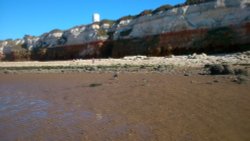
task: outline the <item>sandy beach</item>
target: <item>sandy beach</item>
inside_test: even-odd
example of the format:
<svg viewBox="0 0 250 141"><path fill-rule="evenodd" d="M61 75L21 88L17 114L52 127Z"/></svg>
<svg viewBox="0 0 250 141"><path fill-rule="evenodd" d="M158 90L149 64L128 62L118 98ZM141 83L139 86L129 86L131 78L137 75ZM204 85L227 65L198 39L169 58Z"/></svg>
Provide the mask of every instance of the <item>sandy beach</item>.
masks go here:
<svg viewBox="0 0 250 141"><path fill-rule="evenodd" d="M209 141L213 140L224 141L250 141L250 108L250 94L250 83L248 74L210 75L204 67L208 64L224 64L243 69L249 72L249 52L236 54L207 56L206 54L183 56L155 57L135 56L118 59L100 59L42 62L0 62L0 139L6 141L48 141L53 140L70 141L160 141Z"/></svg>
<svg viewBox="0 0 250 141"><path fill-rule="evenodd" d="M6 141L32 141L57 140L66 141L70 140L81 141L158 141L168 140L171 141L179 140L206 141L216 140L221 141L248 141L250 137L249 133L250 121L249 103L250 97L249 93L250 89L250 85L249 81L239 84L234 81L235 77L231 75L221 76L206 76L196 75L188 76L159 73L121 73L115 78L112 73L79 73L63 74L0 74L0 101L1 105L0 110L0 139Z"/></svg>

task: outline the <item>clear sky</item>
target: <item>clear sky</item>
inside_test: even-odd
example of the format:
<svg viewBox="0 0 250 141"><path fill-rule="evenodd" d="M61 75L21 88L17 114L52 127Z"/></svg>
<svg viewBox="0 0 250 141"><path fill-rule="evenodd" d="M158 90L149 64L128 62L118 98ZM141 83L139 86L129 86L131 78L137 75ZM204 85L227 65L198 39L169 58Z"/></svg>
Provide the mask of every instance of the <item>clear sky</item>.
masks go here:
<svg viewBox="0 0 250 141"><path fill-rule="evenodd" d="M91 23L93 13L96 12L100 13L102 19L112 19L114 20L127 15L134 15L139 13L144 10L149 9L154 9L162 5L167 4L175 5L176 4L184 3L185 0L0 0L0 40L11 38L15 39L18 38L22 38L26 34L38 36L53 29L61 29L63 30L68 29L77 25L87 24Z"/></svg>

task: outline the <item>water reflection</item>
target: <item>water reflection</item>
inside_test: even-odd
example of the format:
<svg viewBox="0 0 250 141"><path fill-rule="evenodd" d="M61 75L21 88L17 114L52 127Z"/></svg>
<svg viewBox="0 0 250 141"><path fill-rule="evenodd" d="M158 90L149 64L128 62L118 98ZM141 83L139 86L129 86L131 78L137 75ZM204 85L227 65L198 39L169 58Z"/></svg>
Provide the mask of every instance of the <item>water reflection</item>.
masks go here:
<svg viewBox="0 0 250 141"><path fill-rule="evenodd" d="M44 115L45 114L47 109L49 105L49 104L47 101L43 100L32 99L22 96L15 96L12 95L8 96L1 96L0 99L0 118L4 116L16 116L14 115L24 111L27 111L27 109L31 112L26 114L29 114L34 115L35 112L37 116L38 114L39 113Z"/></svg>
<svg viewBox="0 0 250 141"><path fill-rule="evenodd" d="M70 136L77 137L84 135L90 135L94 139L101 139L104 137L109 137L113 139L124 137L134 133L137 134L138 139L146 140L150 138L151 132L147 126L137 124L129 125L125 123L126 119L117 115L111 114L98 113L81 108L81 109L76 106L68 107L61 103L52 103L54 102L29 96L23 91L17 90L19 91L11 90L12 94L10 94L5 90L4 94L0 94L0 134L0 139L7 141L18 140L34 139L35 140L37 136L41 138L41 140L58 140L58 135L63 140ZM102 135L97 137L94 133L96 133ZM115 121L122 121L121 123Z"/></svg>

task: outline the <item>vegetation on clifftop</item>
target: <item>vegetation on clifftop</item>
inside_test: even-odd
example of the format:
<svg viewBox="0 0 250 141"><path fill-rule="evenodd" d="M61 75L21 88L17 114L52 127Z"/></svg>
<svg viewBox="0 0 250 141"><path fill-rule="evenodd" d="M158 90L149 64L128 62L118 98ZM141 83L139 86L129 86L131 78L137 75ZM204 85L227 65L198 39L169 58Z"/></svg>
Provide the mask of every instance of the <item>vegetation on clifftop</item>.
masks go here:
<svg viewBox="0 0 250 141"><path fill-rule="evenodd" d="M194 4L198 4L207 2L216 1L214 0L186 0L185 4L189 4L187 5Z"/></svg>
<svg viewBox="0 0 250 141"><path fill-rule="evenodd" d="M161 6L155 9L155 11L154 9L152 13L155 14L162 11L166 11L173 8L174 7L168 4L165 5Z"/></svg>

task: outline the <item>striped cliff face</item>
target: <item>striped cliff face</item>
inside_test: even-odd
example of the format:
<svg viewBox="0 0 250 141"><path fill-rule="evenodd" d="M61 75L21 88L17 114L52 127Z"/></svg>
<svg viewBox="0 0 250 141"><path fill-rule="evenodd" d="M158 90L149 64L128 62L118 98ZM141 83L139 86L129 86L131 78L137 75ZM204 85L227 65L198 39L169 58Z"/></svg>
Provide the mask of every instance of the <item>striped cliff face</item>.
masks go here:
<svg viewBox="0 0 250 141"><path fill-rule="evenodd" d="M185 30L177 32L170 32L156 35L152 35L140 38L134 38L114 40L96 41L84 44L66 45L59 46L52 48L48 48L46 54L44 54L44 59L53 60L69 59L80 58L102 58L109 57L118 58L131 55L164 56L174 54L181 55L179 54L203 53L222 53L242 51L249 50L250 48L249 39L250 41L250 34L249 30L250 26L250 22L241 26L236 26L224 27L213 29L203 29Z"/></svg>

